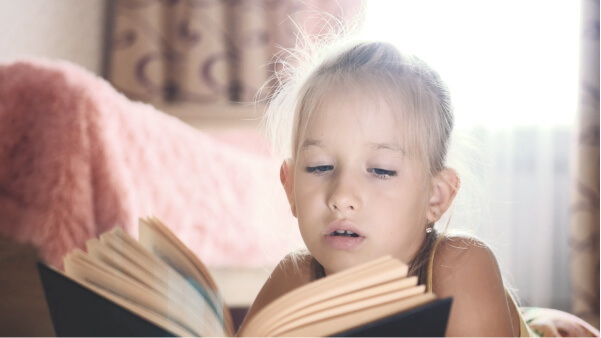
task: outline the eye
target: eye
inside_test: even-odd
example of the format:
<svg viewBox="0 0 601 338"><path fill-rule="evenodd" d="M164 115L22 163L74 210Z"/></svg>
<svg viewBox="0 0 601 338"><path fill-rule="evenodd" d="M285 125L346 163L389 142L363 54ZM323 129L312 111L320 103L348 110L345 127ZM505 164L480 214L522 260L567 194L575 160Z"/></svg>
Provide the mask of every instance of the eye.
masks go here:
<svg viewBox="0 0 601 338"><path fill-rule="evenodd" d="M319 166L314 166L306 167L306 172L311 173L320 174L329 171L333 170L333 165L321 165Z"/></svg>
<svg viewBox="0 0 601 338"><path fill-rule="evenodd" d="M379 168L370 168L369 167L368 172L372 173L378 177L379 178L385 179L396 176L397 174L397 172L392 170L388 170Z"/></svg>

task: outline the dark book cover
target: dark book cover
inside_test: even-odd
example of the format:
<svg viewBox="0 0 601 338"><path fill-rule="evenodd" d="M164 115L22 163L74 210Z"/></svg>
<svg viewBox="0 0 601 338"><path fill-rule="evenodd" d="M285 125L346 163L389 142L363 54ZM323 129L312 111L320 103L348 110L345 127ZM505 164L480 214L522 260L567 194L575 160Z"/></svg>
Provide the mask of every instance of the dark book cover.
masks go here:
<svg viewBox="0 0 601 338"><path fill-rule="evenodd" d="M426 304L371 323L337 334L336 336L359 337L444 337L452 303L452 298L446 298L431 302Z"/></svg>
<svg viewBox="0 0 601 338"><path fill-rule="evenodd" d="M135 337L166 336L174 336L173 334L144 319L97 294L42 263L38 263L38 269L43 287L56 336L124 337L129 336Z"/></svg>
<svg viewBox="0 0 601 338"><path fill-rule="evenodd" d="M38 269L56 336L100 336L105 337L146 336L175 336L170 332L164 329L103 297L74 281L52 268L40 262ZM413 336L444 336L451 305L452 298L440 299L410 310L337 334L336 336L368 336L372 337Z"/></svg>

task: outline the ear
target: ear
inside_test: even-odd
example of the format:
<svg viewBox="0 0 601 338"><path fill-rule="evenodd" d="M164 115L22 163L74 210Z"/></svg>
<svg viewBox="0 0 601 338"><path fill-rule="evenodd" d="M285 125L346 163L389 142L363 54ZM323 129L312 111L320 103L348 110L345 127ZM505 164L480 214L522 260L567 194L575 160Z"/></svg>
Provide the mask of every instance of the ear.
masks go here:
<svg viewBox="0 0 601 338"><path fill-rule="evenodd" d="M283 161L280 170L280 180L285 191L287 196L288 201L290 205L291 211L294 217L296 217L296 206L294 196L294 178L293 173L292 162L291 158Z"/></svg>
<svg viewBox="0 0 601 338"><path fill-rule="evenodd" d="M430 192L430 196L427 217L429 223L433 223L439 220L441 217L448 209L451 205L460 187L460 179L456 171L449 168L445 168L432 178L432 182Z"/></svg>

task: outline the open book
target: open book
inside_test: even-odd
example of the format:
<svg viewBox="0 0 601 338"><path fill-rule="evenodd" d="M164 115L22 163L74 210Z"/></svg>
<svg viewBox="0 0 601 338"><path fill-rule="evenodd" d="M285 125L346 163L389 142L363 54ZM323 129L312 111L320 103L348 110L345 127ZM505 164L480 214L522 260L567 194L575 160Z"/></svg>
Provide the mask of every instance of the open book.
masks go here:
<svg viewBox="0 0 601 338"><path fill-rule="evenodd" d="M140 219L139 240L135 240L118 227L87 242L86 252L77 249L64 257L65 272L59 271L40 263L39 270L57 336L130 336L137 335L148 336L165 335L188 336L231 336L235 334L230 313L206 267L169 229L156 218ZM296 289L274 301L259 312L247 322L241 336L320 336L343 335L394 336L405 335L442 336L445 332L452 299L439 300L422 285L417 285L417 277L407 277L407 266L392 257L383 257L373 261L324 278Z"/></svg>

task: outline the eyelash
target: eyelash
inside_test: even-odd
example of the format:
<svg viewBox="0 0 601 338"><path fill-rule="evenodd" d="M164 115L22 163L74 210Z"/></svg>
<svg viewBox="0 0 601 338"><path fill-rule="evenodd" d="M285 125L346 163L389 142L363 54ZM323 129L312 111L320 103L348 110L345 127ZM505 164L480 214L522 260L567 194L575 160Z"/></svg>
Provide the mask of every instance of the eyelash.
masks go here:
<svg viewBox="0 0 601 338"><path fill-rule="evenodd" d="M319 166L307 167L306 170L306 172L311 173L321 174L326 172L327 171L333 170L333 166L331 165L321 165Z"/></svg>
<svg viewBox="0 0 601 338"><path fill-rule="evenodd" d="M377 168L371 168L367 170L367 171L377 176L378 178L385 179L397 176L397 172L396 171ZM325 173L325 172L333 170L333 165L322 165L320 166L306 167L306 172L310 173L321 174Z"/></svg>
<svg viewBox="0 0 601 338"><path fill-rule="evenodd" d="M397 172L392 170L388 170L377 168L371 168L367 171L374 174L379 178L385 179L393 177L397 175Z"/></svg>

